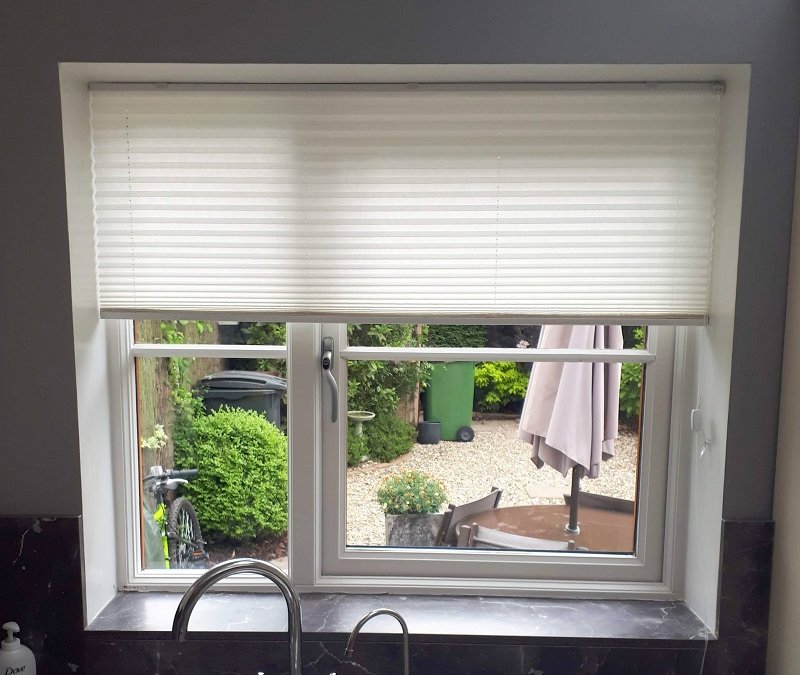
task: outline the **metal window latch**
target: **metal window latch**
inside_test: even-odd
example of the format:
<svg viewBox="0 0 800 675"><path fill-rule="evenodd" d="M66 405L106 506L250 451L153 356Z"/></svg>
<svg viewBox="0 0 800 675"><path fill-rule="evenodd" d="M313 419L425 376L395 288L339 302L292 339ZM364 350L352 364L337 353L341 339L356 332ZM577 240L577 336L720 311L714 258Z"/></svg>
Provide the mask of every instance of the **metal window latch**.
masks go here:
<svg viewBox="0 0 800 675"><path fill-rule="evenodd" d="M321 364L324 376L328 383L330 388L331 398L331 422L337 423L339 402L338 399L338 386L335 378L332 372L332 366L334 346L334 341L332 337L324 337L322 341L322 351Z"/></svg>
<svg viewBox="0 0 800 675"><path fill-rule="evenodd" d="M698 439L703 442L699 449L699 453L701 457L705 455L712 445L711 439L706 435L704 427L704 420L702 412L699 408L694 408L690 414L690 428L698 437Z"/></svg>

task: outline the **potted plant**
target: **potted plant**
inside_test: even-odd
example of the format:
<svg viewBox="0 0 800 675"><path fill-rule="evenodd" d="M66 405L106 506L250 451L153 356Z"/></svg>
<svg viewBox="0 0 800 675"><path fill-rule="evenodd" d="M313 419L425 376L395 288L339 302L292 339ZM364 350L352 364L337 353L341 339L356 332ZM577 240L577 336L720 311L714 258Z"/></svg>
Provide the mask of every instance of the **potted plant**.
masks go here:
<svg viewBox="0 0 800 675"><path fill-rule="evenodd" d="M388 546L432 546L443 517L438 511L447 499L444 488L441 482L425 473L412 470L393 475L384 480L377 493L378 500L385 514L386 542Z"/></svg>

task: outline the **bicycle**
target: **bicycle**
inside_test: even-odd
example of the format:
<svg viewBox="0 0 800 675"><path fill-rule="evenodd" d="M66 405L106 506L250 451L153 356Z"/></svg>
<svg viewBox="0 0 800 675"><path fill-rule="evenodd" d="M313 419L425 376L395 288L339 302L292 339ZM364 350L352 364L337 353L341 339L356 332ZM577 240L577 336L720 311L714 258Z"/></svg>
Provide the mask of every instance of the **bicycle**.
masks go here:
<svg viewBox="0 0 800 675"><path fill-rule="evenodd" d="M200 525L194 508L189 499L184 497L175 497L176 491L200 473L197 469L174 470L165 470L157 465L150 468L149 473L143 480L143 487L146 494L154 504L154 508L149 508L148 500L145 498L145 511L153 520L157 526L161 537L160 546L163 553L164 567L177 569L202 568L207 566L208 555L205 551Z"/></svg>

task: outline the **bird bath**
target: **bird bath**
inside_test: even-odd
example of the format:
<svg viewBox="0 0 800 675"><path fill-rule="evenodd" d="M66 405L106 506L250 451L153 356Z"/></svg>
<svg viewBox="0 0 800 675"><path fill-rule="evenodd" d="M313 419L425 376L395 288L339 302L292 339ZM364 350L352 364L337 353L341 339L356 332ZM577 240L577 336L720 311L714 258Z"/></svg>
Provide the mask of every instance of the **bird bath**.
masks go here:
<svg viewBox="0 0 800 675"><path fill-rule="evenodd" d="M372 420L375 416L375 412L354 410L347 413L349 419L355 423L355 435L359 436L363 434L363 423Z"/></svg>

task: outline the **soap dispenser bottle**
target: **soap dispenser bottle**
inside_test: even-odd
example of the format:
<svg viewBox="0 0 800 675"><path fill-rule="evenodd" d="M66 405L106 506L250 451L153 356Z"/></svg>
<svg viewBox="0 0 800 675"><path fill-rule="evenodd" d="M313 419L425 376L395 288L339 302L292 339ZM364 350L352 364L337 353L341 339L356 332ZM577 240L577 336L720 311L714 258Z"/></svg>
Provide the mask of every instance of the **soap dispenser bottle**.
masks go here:
<svg viewBox="0 0 800 675"><path fill-rule="evenodd" d="M21 644L19 639L13 636L21 630L16 622L8 622L2 625L2 629L7 632L7 636L0 644L0 675L36 675L35 659L31 650Z"/></svg>

